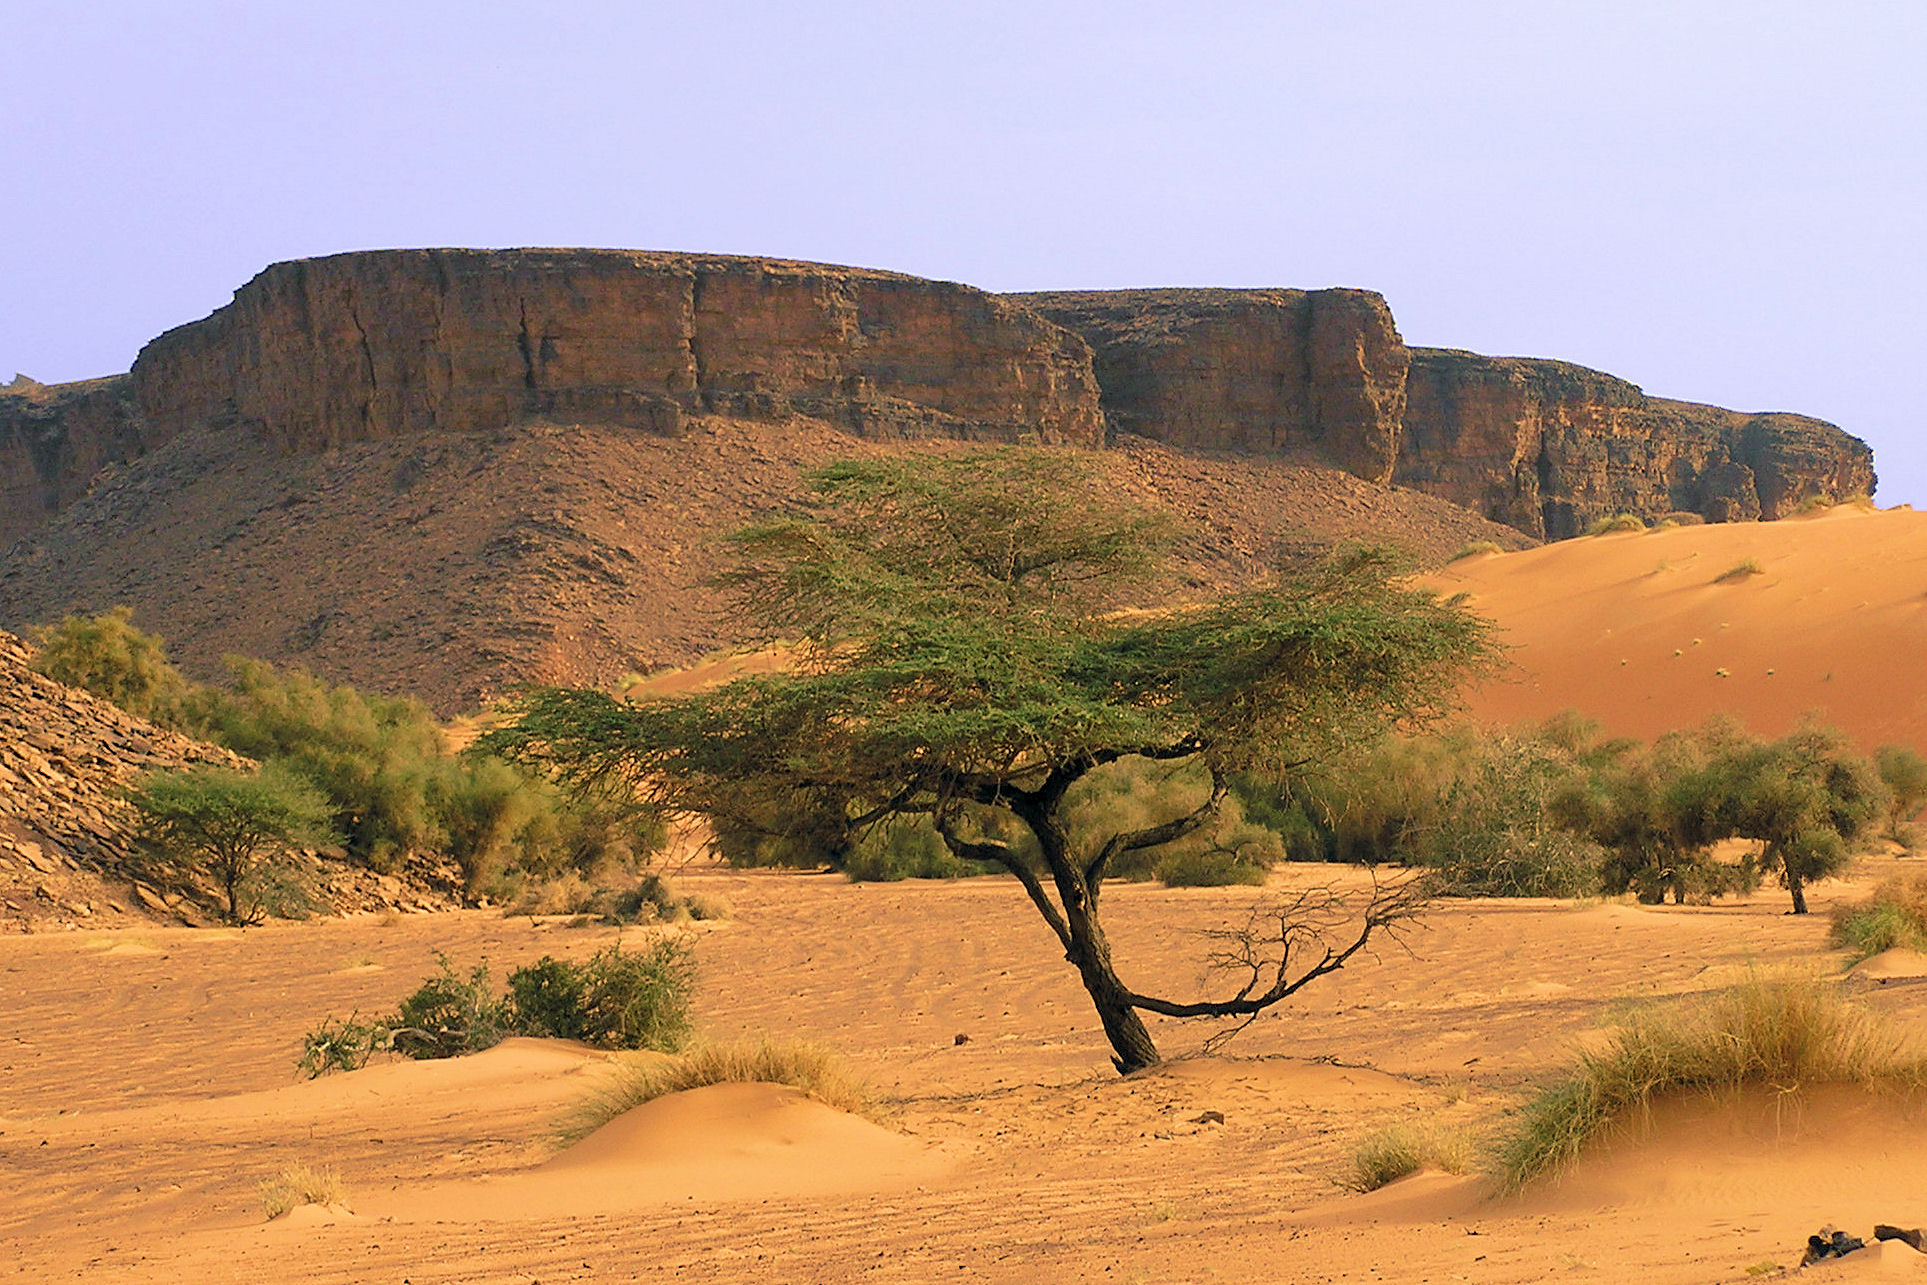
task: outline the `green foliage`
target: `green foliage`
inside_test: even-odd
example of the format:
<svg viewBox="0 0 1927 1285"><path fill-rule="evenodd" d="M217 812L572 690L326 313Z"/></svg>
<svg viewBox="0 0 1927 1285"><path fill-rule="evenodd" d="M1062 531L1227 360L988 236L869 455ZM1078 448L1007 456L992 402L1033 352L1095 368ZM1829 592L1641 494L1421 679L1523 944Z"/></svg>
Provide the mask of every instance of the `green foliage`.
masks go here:
<svg viewBox="0 0 1927 1285"><path fill-rule="evenodd" d="M177 730L188 726L190 685L166 657L163 639L131 625L132 608L120 606L94 616L69 615L56 626L33 628L29 633L38 650L33 668L56 681L88 691L133 714Z"/></svg>
<svg viewBox="0 0 1927 1285"><path fill-rule="evenodd" d="M1601 1051L1582 1055L1575 1071L1549 1086L1522 1109L1493 1159L1501 1188L1513 1192L1541 1175L1563 1168L1611 1126L1646 1108L1659 1095L1698 1090L1733 1090L1749 1085L1767 1086L1784 1095L1814 1083L1891 1081L1917 1088L1927 1083L1927 1061L1865 1010L1851 1005L1815 980L1758 980L1688 1005L1635 1011Z"/></svg>
<svg viewBox="0 0 1927 1285"><path fill-rule="evenodd" d="M1897 842L1904 842L1904 826L1927 802L1927 759L1911 747L1891 744L1877 747L1874 758L1875 767L1890 796L1887 835Z"/></svg>
<svg viewBox="0 0 1927 1285"><path fill-rule="evenodd" d="M1914 871L1884 881L1864 903L1836 909L1831 934L1832 944L1847 950L1855 962L1897 947L1927 953L1927 871Z"/></svg>
<svg viewBox="0 0 1927 1285"><path fill-rule="evenodd" d="M1469 773L1455 781L1441 801L1437 821L1415 844L1418 861L1439 871L1439 890L1446 895L1571 897L1594 891L1599 881L1599 848L1555 824L1549 812L1550 800L1572 779L1576 762L1550 742L1499 736L1490 739Z"/></svg>
<svg viewBox="0 0 1927 1285"><path fill-rule="evenodd" d="M612 1049L673 1051L687 1042L695 966L688 942L679 936L657 938L639 951L611 945L579 963L545 957L508 975L506 996L496 995L486 963L461 974L446 955L439 956L439 971L401 1001L394 1015L373 1020L325 1018L305 1039L297 1067L312 1079L331 1071L360 1069L376 1052L391 1051L419 1060L446 1058L486 1050L510 1035L573 1039Z"/></svg>
<svg viewBox="0 0 1927 1285"><path fill-rule="evenodd" d="M322 846L333 842L326 802L305 781L272 762L253 774L210 765L149 773L133 784L127 796L139 815L139 835L155 862L178 876L206 872L221 886L230 923L254 923L290 899L287 860L293 848Z"/></svg>
<svg viewBox="0 0 1927 1285"><path fill-rule="evenodd" d="M1469 542L1460 548L1448 561L1457 562L1471 557L1502 553L1504 551L1501 545L1491 540L1478 540Z"/></svg>
<svg viewBox="0 0 1927 1285"><path fill-rule="evenodd" d="M813 511L735 536L736 567L722 579L740 613L773 637L797 638L795 670L743 677L707 691L630 703L591 690L539 689L522 699L515 723L482 738L484 751L547 768L575 789L625 792L667 812L737 819L747 796L773 822L775 808L801 800L828 823L810 832L854 836L891 814L926 814L957 858L998 864L1018 878L1080 972L1126 1070L1157 1060L1135 1008L1172 1004L1128 992L1112 971L1096 915L1103 878L1120 859L1191 836L1216 818L1233 772L1283 772L1432 711L1493 654L1486 625L1467 611L1403 584L1389 555L1359 549L1238 594L1154 614L1114 612L1131 579L1152 566L1165 540L1161 522L1107 498L1070 454L1008 452L836 465L812 474ZM1198 764L1201 787L1153 825L1079 834L1068 810L1071 789L1104 765L1131 757ZM1272 982L1215 1006L1217 1016L1248 1016L1303 985L1281 965ZM988 834L973 809L998 812L1030 832L1034 850Z"/></svg>
<svg viewBox="0 0 1927 1285"><path fill-rule="evenodd" d="M466 977L457 973L447 955L439 955L440 971L402 1001L390 1025L392 1033L390 1043L394 1050L416 1060L438 1059L487 1050L511 1032L508 1006L494 996L487 964L477 964Z"/></svg>
<svg viewBox="0 0 1927 1285"><path fill-rule="evenodd" d="M1639 515L1628 513L1621 513L1611 517L1602 517L1589 524L1584 533L1588 536L1596 536L1624 532L1643 531L1647 530L1647 524Z"/></svg>
<svg viewBox="0 0 1927 1285"><path fill-rule="evenodd" d="M1763 841L1762 868L1777 875L1792 896L1794 913L1806 913L1805 883L1844 871L1857 845L1869 838L1880 821L1888 815L1889 797L1875 767L1856 753L1847 738L1836 730L1808 724L1776 742L1737 746L1720 765L1727 779L1726 816L1734 834Z"/></svg>
<svg viewBox="0 0 1927 1285"><path fill-rule="evenodd" d="M838 863L845 876L857 882L884 882L908 879L949 879L981 876L999 872L995 865L962 859L952 852L928 816L887 816L865 830L841 857Z"/></svg>

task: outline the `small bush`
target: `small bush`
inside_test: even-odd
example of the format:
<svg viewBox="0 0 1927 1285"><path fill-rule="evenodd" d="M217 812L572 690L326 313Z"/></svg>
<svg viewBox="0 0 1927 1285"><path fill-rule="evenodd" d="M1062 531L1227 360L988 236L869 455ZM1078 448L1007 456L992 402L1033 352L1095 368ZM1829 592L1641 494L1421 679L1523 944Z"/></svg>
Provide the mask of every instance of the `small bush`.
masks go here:
<svg viewBox="0 0 1927 1285"><path fill-rule="evenodd" d="M681 937L662 937L644 951L626 952L616 945L603 949L578 967L582 985L578 1038L606 1048L672 1051L686 1043L689 1031L689 1003L694 981L694 963L688 943Z"/></svg>
<svg viewBox="0 0 1927 1285"><path fill-rule="evenodd" d="M345 1186L338 1171L332 1168L315 1169L301 1162L287 1166L273 1178L261 1181L259 1189L267 1217L272 1220L302 1205L332 1205L342 1203L345 1197Z"/></svg>
<svg viewBox="0 0 1927 1285"><path fill-rule="evenodd" d="M1477 540L1469 542L1463 546L1450 558L1448 562L1456 562L1473 557L1504 552L1502 546L1492 540Z"/></svg>
<svg viewBox="0 0 1927 1285"><path fill-rule="evenodd" d="M56 626L32 628L28 633L39 650L32 667L53 680L91 692L128 712L178 731L189 726L188 708L191 685L167 659L163 639L131 625L132 608L122 605L94 616L69 615Z"/></svg>
<svg viewBox="0 0 1927 1285"><path fill-rule="evenodd" d="M416 991L403 1000L393 1020L392 1048L408 1057L421 1060L451 1057L491 1048L510 1032L507 1006L493 996L488 966L479 963L465 978L456 973L447 955L440 955L440 975L427 979Z"/></svg>
<svg viewBox="0 0 1927 1285"><path fill-rule="evenodd" d="M1614 516L1597 519L1587 527L1585 533L1588 537L1622 532L1644 531L1648 529L1644 519L1633 513L1621 513Z"/></svg>
<svg viewBox="0 0 1927 1285"><path fill-rule="evenodd" d="M1884 881L1865 903L1835 910L1831 936L1832 944L1848 951L1855 962L1898 947L1927 953L1927 871L1916 871Z"/></svg>
<svg viewBox="0 0 1927 1285"><path fill-rule="evenodd" d="M627 1111L669 1094L721 1083L771 1083L788 1085L835 1109L873 1118L878 1108L867 1086L850 1074L836 1056L818 1045L797 1041L764 1040L706 1045L669 1062L625 1063L615 1082L578 1106L564 1123L563 1136L568 1142L581 1139Z"/></svg>
<svg viewBox="0 0 1927 1285"><path fill-rule="evenodd" d="M1763 569L1756 559L1746 558L1715 578L1713 584L1735 583L1763 573Z"/></svg>
<svg viewBox="0 0 1927 1285"><path fill-rule="evenodd" d="M1513 1192L1536 1178L1570 1164L1594 1140L1627 1117L1648 1107L1656 1096L1685 1091L1728 1090L1758 1083L1786 1093L1814 1083L1891 1081L1912 1088L1927 1086L1927 1059L1907 1047L1866 1010L1851 1005L1815 980L1756 980L1693 1004L1636 1011L1600 1052L1582 1056L1576 1069L1525 1106L1494 1156L1495 1175L1503 1189Z"/></svg>
<svg viewBox="0 0 1927 1285"><path fill-rule="evenodd" d="M352 1071L364 1067L375 1052L389 1049L392 1045L392 1028L384 1022L363 1022L356 1011L346 1021L329 1016L305 1036L303 1052L297 1062L297 1068L311 1080L332 1071Z"/></svg>
<svg viewBox="0 0 1927 1285"><path fill-rule="evenodd" d="M959 858L951 851L927 815L891 817L873 825L857 839L842 858L841 869L850 880L860 882L882 882L909 879L951 879L983 876L998 872L996 867Z"/></svg>
<svg viewBox="0 0 1927 1285"><path fill-rule="evenodd" d="M1442 1128L1399 1124L1375 1132L1361 1141L1354 1153L1351 1173L1340 1184L1357 1192L1370 1192L1429 1167L1456 1174L1465 1172L1473 1165L1473 1145L1467 1134Z"/></svg>

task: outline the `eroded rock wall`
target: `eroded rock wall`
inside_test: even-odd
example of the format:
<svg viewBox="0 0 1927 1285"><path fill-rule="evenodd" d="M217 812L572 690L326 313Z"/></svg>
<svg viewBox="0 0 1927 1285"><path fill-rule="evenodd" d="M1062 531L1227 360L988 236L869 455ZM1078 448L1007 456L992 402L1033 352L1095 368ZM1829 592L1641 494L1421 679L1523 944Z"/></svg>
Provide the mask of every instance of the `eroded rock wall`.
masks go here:
<svg viewBox="0 0 1927 1285"><path fill-rule="evenodd" d="M1393 476L1405 399L1407 353L1384 299L1373 292L1348 289L1317 290L1157 289L1010 295L1090 342L1105 409L1113 429L1149 437L1177 446L1315 459L1381 484Z"/></svg>
<svg viewBox="0 0 1927 1285"><path fill-rule="evenodd" d="M239 290L230 306L151 341L134 364L133 377L140 412L163 432L209 423L246 427L297 451L434 429L462 431L541 417L628 425L673 435L686 412L714 412L755 419L806 413L873 436L943 435L1099 444L1104 430L1089 350L1081 340L1023 308L969 287L868 270L760 259L591 250L418 250L357 253L273 265Z"/></svg>
<svg viewBox="0 0 1927 1285"><path fill-rule="evenodd" d="M103 466L133 457L156 443L141 425L126 375L65 385L45 386L21 379L0 389L0 548L39 528L46 520L85 493Z"/></svg>
<svg viewBox="0 0 1927 1285"><path fill-rule="evenodd" d="M1629 511L1652 519L1670 512L1690 512L1718 522L1784 517L1808 497L1871 494L1875 485L1871 449L1824 420L1782 413L1748 414L1705 405L1648 397L1635 385L1600 372L1558 361L1494 357L1452 350L1412 348L1403 439L1393 480L1456 502L1528 533L1555 540L1577 534L1598 518Z"/></svg>

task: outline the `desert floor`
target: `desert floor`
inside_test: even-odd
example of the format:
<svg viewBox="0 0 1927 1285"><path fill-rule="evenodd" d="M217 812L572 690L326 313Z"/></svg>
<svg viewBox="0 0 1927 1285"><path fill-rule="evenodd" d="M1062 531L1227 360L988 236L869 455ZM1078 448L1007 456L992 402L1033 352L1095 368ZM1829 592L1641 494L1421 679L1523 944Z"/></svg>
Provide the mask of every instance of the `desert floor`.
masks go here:
<svg viewBox="0 0 1927 1285"><path fill-rule="evenodd" d="M325 1014L384 1011L432 970L437 951L504 971L545 954L586 956L616 931L482 911L280 924L244 931L155 930L0 937L0 1279L130 1282L995 1281L1589 1281L1746 1281L1795 1264L1807 1234L1830 1222L1867 1237L1874 1222L1927 1224L1927 1158L1920 1107L1844 1094L1696 1103L1660 1112L1554 1184L1498 1201L1476 1179L1427 1174L1364 1197L1338 1187L1357 1139L1394 1120L1488 1125L1634 1001L1667 1001L1768 968L1837 968L1822 914L1792 919L1775 891L1708 909L1540 901L1444 903L1409 940L1314 986L1211 1058L1193 1056L1208 1029L1165 1021L1154 1029L1172 1062L1128 1081L1111 1074L1089 1005L1013 883L853 885L828 875L690 870L684 886L730 899L736 918L699 927L699 1024L705 1036L802 1035L835 1046L886 1100L884 1128L772 1088L732 1086L661 1100L564 1153L554 1141L557 1120L610 1070L606 1056L572 1046L522 1040L455 1062L387 1064L307 1083L291 1069L303 1033ZM1178 890L1116 884L1105 895L1126 980L1189 991L1201 982L1199 931L1239 920L1263 890ZM265 1219L258 1183L293 1161L341 1169L346 1206ZM1802 1273L1837 1280L1923 1276L1927 1256L1892 1245ZM1907 1024L1927 1021L1927 979L1858 977L1844 983ZM1816 892L1819 910L1910 859L1883 858ZM1274 885L1361 875L1301 866L1274 875Z"/></svg>

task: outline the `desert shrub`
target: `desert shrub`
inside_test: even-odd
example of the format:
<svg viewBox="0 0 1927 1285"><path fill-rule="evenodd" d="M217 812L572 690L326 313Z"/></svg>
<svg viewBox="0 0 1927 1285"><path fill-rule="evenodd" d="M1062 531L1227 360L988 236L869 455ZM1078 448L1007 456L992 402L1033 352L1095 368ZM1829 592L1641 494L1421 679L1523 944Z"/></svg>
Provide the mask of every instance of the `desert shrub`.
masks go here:
<svg viewBox="0 0 1927 1285"><path fill-rule="evenodd" d="M510 1021L519 1033L577 1040L585 1038L585 1003L587 983L582 970L573 964L545 956L534 964L516 970L508 979Z"/></svg>
<svg viewBox="0 0 1927 1285"><path fill-rule="evenodd" d="M1171 886L1262 885L1271 865L1286 858L1283 842L1275 831L1247 818L1243 796L1232 790L1221 801L1215 814L1188 834L1165 843L1123 850L1108 866L1111 876L1132 880L1157 880ZM1129 755L1084 777L1068 796L1066 812L1075 836L1108 835L1146 830L1190 813L1211 797L1210 773L1196 763L1169 763ZM1092 840L1082 843L1086 858L1096 853Z"/></svg>
<svg viewBox="0 0 1927 1285"><path fill-rule="evenodd" d="M188 699L192 686L167 659L163 639L131 625L132 608L120 606L93 616L70 614L55 626L33 628L28 632L38 651L32 666L39 672L59 682L88 691L133 714L177 730L189 725Z"/></svg>
<svg viewBox="0 0 1927 1285"><path fill-rule="evenodd" d="M1842 871L1888 812L1890 798L1878 772L1839 731L1809 723L1773 743L1745 742L1727 747L1711 768L1719 778L1717 817L1727 834L1762 841L1760 868L1776 875L1792 896L1794 914L1807 913L1804 884Z"/></svg>
<svg viewBox="0 0 1927 1285"><path fill-rule="evenodd" d="M657 939L651 946L639 951L625 951L616 945L603 949L577 967L581 983L578 1038L605 1048L674 1051L687 1040L689 1031L689 1004L694 981L694 961L687 941L677 935Z"/></svg>
<svg viewBox="0 0 1927 1285"><path fill-rule="evenodd" d="M297 1060L297 1069L312 1080L332 1071L349 1071L361 1069L377 1051L384 1051L392 1046L392 1028L387 1022L362 1022L357 1011L347 1019L327 1017L304 1037L303 1052Z"/></svg>
<svg viewBox="0 0 1927 1285"><path fill-rule="evenodd" d="M788 790L757 791L745 786L732 793L724 805L708 813L713 845L718 856L731 868L819 868L826 865L841 869L858 836L853 832L842 800L827 794Z"/></svg>
<svg viewBox="0 0 1927 1285"><path fill-rule="evenodd" d="M1905 823L1913 817L1927 801L1927 760L1911 747L1891 744L1877 747L1874 757L1875 767L1889 793L1889 805L1887 817L1887 836L1897 842L1905 842Z"/></svg>
<svg viewBox="0 0 1927 1285"><path fill-rule="evenodd" d="M1455 562L1477 556L1502 553L1504 548L1492 540L1475 540L1463 545L1448 561Z"/></svg>
<svg viewBox="0 0 1927 1285"><path fill-rule="evenodd" d="M700 1046L688 1054L665 1061L625 1062L614 1081L579 1105L564 1122L563 1137L570 1142L586 1136L623 1113L668 1094L724 1083L767 1083L788 1085L835 1109L872 1117L878 1108L869 1090L830 1051L809 1042L766 1039Z"/></svg>
<svg viewBox="0 0 1927 1285"><path fill-rule="evenodd" d="M313 1168L303 1163L289 1164L275 1177L260 1182L259 1189L267 1217L272 1220L302 1205L330 1205L342 1203L345 1197L345 1185L338 1171L332 1168Z"/></svg>
<svg viewBox="0 0 1927 1285"><path fill-rule="evenodd" d="M1715 578L1714 583L1718 584L1738 582L1764 573L1761 564L1755 558L1746 558Z"/></svg>
<svg viewBox="0 0 1927 1285"><path fill-rule="evenodd" d="M290 862L293 848L323 846L333 841L326 801L303 780L273 762L254 773L205 764L185 769L150 772L135 781L126 794L139 816L139 836L153 864L176 877L206 872L222 889L225 917L232 923L253 924L269 914L305 907L305 889Z"/></svg>
<svg viewBox="0 0 1927 1285"><path fill-rule="evenodd" d="M1437 1126L1397 1124L1376 1131L1362 1139L1353 1152L1351 1171L1340 1185L1359 1192L1371 1192L1428 1167L1455 1174L1467 1172L1475 1161L1472 1140L1464 1132Z"/></svg>
<svg viewBox="0 0 1927 1285"><path fill-rule="evenodd" d="M1833 945L1847 950L1856 962L1896 947L1927 952L1927 871L1912 871L1882 882L1868 900L1854 906L1835 909L1831 935Z"/></svg>
<svg viewBox="0 0 1927 1285"><path fill-rule="evenodd" d="M1628 513L1621 513L1610 517L1602 517L1589 524L1584 533L1588 536L1598 536L1612 533L1647 530L1647 524L1639 515Z"/></svg>
<svg viewBox="0 0 1927 1285"><path fill-rule="evenodd" d="M418 1060L446 1058L489 1049L511 1032L508 1006L493 995L489 969L485 964L477 964L466 977L457 973L447 955L440 955L440 974L426 979L416 991L404 998L391 1022L393 1050Z"/></svg>
<svg viewBox="0 0 1927 1285"><path fill-rule="evenodd" d="M1493 1166L1502 1189L1516 1190L1537 1177L1567 1165L1598 1137L1664 1094L1703 1090L1732 1090L1756 1083L1786 1093L1808 1085L1831 1082L1892 1082L1915 1088L1927 1086L1927 1060L1866 1010L1852 1005L1817 981L1754 979L1746 984L1690 1003L1635 1011L1598 1052L1582 1055L1576 1069L1535 1096L1520 1112L1494 1153Z"/></svg>
<svg viewBox="0 0 1927 1285"><path fill-rule="evenodd" d="M1555 823L1548 809L1552 797L1574 778L1575 760L1552 741L1524 740L1502 735L1491 738L1471 770L1447 790L1432 829L1413 837L1412 858L1438 871L1437 891L1450 896L1578 896L1594 891L1599 882L1600 848Z"/></svg>

